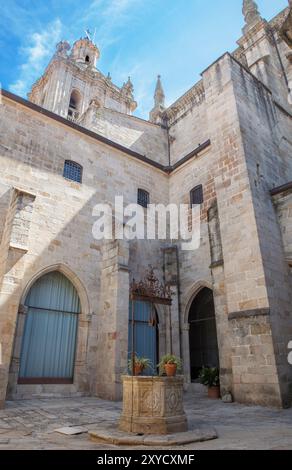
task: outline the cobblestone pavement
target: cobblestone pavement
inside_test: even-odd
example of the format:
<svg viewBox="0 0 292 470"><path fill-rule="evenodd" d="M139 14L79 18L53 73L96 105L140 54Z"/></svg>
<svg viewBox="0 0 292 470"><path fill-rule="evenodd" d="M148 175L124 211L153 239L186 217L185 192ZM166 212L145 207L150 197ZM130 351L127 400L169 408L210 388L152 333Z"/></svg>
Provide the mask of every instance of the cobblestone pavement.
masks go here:
<svg viewBox="0 0 292 470"><path fill-rule="evenodd" d="M68 436L57 433L53 430L66 426L84 426L89 430L95 430L98 425L109 426L117 421L121 408L121 403L115 403L94 398L83 397L74 399L43 399L25 400L6 403L6 409L0 411L0 449L96 449L103 450L118 449L118 447L108 444L91 442L86 433L75 436ZM210 400L197 393L185 395L185 407L191 429L199 425L214 428L218 431L218 440L188 445L179 449L292 449L292 409L286 410L267 409L260 407L231 404L225 404L220 401ZM128 449L131 447L122 447Z"/></svg>

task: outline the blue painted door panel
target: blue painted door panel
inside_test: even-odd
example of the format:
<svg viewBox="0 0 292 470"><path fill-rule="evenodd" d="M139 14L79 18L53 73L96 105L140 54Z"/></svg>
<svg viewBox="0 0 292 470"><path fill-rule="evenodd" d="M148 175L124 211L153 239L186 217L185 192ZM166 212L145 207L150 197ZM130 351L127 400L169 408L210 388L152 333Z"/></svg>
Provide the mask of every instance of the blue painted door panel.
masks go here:
<svg viewBox="0 0 292 470"><path fill-rule="evenodd" d="M136 301L134 302L135 308L134 313L135 325L134 340L135 338L134 353L140 357L146 357L150 359L153 367L146 369L143 373L143 375L151 375L156 374L157 358L157 326L155 321L153 325L153 319L156 318L156 313L152 311L152 306L150 302ZM132 304L130 301L129 324L129 336L128 334L129 341L128 345L129 357L131 357L132 349Z"/></svg>
<svg viewBox="0 0 292 470"><path fill-rule="evenodd" d="M39 279L32 287L25 302L28 308L23 337L19 378L53 378L72 379L73 377L78 319L80 308L79 297L74 287L67 278L57 271L46 275Z"/></svg>

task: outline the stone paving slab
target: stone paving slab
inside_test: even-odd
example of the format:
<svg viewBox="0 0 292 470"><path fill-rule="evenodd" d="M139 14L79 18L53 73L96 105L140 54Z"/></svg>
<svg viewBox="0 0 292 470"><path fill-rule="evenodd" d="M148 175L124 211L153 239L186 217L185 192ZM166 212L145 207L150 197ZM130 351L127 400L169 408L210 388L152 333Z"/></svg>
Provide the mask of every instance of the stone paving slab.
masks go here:
<svg viewBox="0 0 292 470"><path fill-rule="evenodd" d="M53 431L55 432L66 435L76 435L89 432L88 431L88 429L84 427L78 426L80 427L64 427L56 429Z"/></svg>
<svg viewBox="0 0 292 470"><path fill-rule="evenodd" d="M215 439L218 437L215 429L208 429L204 428L198 429L194 429L190 431L168 435L158 436L160 435L144 435L142 436L123 432L118 430L116 425L115 427L104 429L101 427L98 429L93 431L89 431L89 436L91 440L99 442L102 441L119 446L120 445L136 446L141 445L154 447L159 446L178 446Z"/></svg>
<svg viewBox="0 0 292 470"><path fill-rule="evenodd" d="M15 450L31 449L36 450L51 449L62 450L66 449L87 450L118 450L119 446L105 441L93 442L86 433L73 436L63 435L55 432L56 429L67 426L82 426L93 432L100 428L109 431L118 420L122 407L121 403L107 401L92 397L60 399L45 398L7 402L5 410L0 410L0 450L8 449ZM203 428L208 429L215 429L218 435L218 439L180 445L169 444L171 449L201 450L216 449L292 449L292 409L285 410L264 408L257 406L249 406L237 404L226 404L219 400L210 400L199 392L185 394L185 409L189 424L190 431ZM152 446L140 442L138 446L124 445L122 449L166 449L158 443Z"/></svg>

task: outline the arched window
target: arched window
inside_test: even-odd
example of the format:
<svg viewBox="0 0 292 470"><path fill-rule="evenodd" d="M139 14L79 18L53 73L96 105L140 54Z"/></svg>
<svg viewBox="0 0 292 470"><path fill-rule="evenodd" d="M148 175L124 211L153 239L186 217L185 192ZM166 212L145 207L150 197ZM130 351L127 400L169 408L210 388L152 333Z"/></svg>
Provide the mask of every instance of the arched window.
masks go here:
<svg viewBox="0 0 292 470"><path fill-rule="evenodd" d="M190 201L191 205L195 205L202 204L203 202L203 186L201 185L199 185L197 186L191 190L190 195Z"/></svg>
<svg viewBox="0 0 292 470"><path fill-rule="evenodd" d="M147 208L150 203L150 194L145 190L139 188L138 190L137 201L138 204L145 208Z"/></svg>
<svg viewBox="0 0 292 470"><path fill-rule="evenodd" d="M75 162L70 160L66 160L64 164L64 166L63 177L70 180L80 183L82 183L82 174L83 170L81 165Z"/></svg>
<svg viewBox="0 0 292 470"><path fill-rule="evenodd" d="M81 96L77 90L73 90L71 94L70 99L68 111L68 119L74 121L78 119L80 110L81 100Z"/></svg>
<svg viewBox="0 0 292 470"><path fill-rule="evenodd" d="M59 272L55 271L47 274L38 279L30 290L24 302L28 309L26 316L21 352L19 379L19 383L72 383L73 379L78 321L78 315L80 311L80 304L79 297L75 288L67 278Z"/></svg>
<svg viewBox="0 0 292 470"><path fill-rule="evenodd" d="M86 55L85 60L86 63L90 63L90 59L89 55Z"/></svg>

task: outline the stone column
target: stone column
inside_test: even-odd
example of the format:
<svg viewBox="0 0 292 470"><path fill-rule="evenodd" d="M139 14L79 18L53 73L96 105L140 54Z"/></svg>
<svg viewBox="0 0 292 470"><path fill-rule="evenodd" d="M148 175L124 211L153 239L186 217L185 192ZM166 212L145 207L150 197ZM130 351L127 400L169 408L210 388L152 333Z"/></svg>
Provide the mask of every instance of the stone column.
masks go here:
<svg viewBox="0 0 292 470"><path fill-rule="evenodd" d="M0 282L0 347L1 351L0 364L0 407L4 406L6 396L10 366L20 298L21 294L21 285L24 272L24 257L27 251L29 236L29 232L35 196L12 188L10 201L7 208L7 212L0 250L1 265Z"/></svg>
<svg viewBox="0 0 292 470"><path fill-rule="evenodd" d="M183 362L183 366L185 381L187 385L191 384L190 365L190 356L189 337L190 325L185 323L182 327L182 349L183 353L182 356Z"/></svg>
<svg viewBox="0 0 292 470"><path fill-rule="evenodd" d="M208 228L210 245L211 267L213 286L213 293L215 312L217 336L219 354L220 372L220 381L221 395L232 392L233 385L232 380L231 348L230 341L230 335L228 317L227 302L225 288L225 279L223 255L221 235L220 224L217 201L208 209Z"/></svg>
<svg viewBox="0 0 292 470"><path fill-rule="evenodd" d="M123 240L115 240L113 241L105 241L103 247L103 260L101 284L101 291L102 295L101 304L101 311L99 312L98 331L97 362L97 386L96 391L97 395L105 399L120 400L122 396L121 375L127 371L128 342L129 302L129 270L128 266L129 258L129 246L127 241Z"/></svg>

